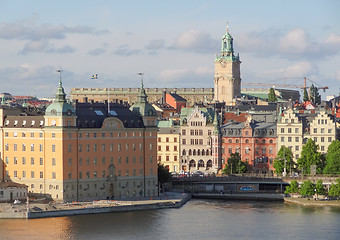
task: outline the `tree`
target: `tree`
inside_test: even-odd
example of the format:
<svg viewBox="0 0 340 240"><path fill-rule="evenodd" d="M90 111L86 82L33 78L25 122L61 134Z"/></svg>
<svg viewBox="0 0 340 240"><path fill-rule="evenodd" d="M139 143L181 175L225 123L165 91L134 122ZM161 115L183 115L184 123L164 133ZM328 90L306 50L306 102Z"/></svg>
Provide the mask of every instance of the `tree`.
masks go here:
<svg viewBox="0 0 340 240"><path fill-rule="evenodd" d="M297 193L299 190L298 186L299 186L298 182L295 180L293 180L288 187L286 187L285 193Z"/></svg>
<svg viewBox="0 0 340 240"><path fill-rule="evenodd" d="M323 184L323 181L322 180L318 180L316 183L315 187L316 191L317 194L320 195L324 195L326 194L326 190Z"/></svg>
<svg viewBox="0 0 340 240"><path fill-rule="evenodd" d="M308 93L306 88L304 88L303 93L303 100L304 102L309 100L309 98Z"/></svg>
<svg viewBox="0 0 340 240"><path fill-rule="evenodd" d="M326 160L326 164L323 172L326 174L340 174L340 141L338 140L334 140L329 146L327 152L327 154L325 158Z"/></svg>
<svg viewBox="0 0 340 240"><path fill-rule="evenodd" d="M281 146L280 150L278 152L276 157L274 161L273 167L275 168L275 173L278 174L282 174L284 171L285 163L286 161L286 172L289 173L290 173L290 169L294 170L294 166L293 155L291 149L284 146Z"/></svg>
<svg viewBox="0 0 340 240"><path fill-rule="evenodd" d="M305 197L307 196L309 199L309 195L310 196L314 194L315 185L309 180L306 180L301 186L300 190L300 194Z"/></svg>
<svg viewBox="0 0 340 240"><path fill-rule="evenodd" d="M337 179L336 182L336 184L333 183L330 188L329 191L329 196L333 196L338 198L337 199L339 202L340 192L340 179Z"/></svg>
<svg viewBox="0 0 340 240"><path fill-rule="evenodd" d="M316 105L321 104L321 96L318 91L318 88L316 87L312 84L312 86L310 88L310 99L312 102L312 103Z"/></svg>
<svg viewBox="0 0 340 240"><path fill-rule="evenodd" d="M273 102L271 103L276 102L277 102L277 98L275 94L275 90L272 88L270 88L268 95L268 102Z"/></svg>
<svg viewBox="0 0 340 240"><path fill-rule="evenodd" d="M324 156L319 152L318 151L319 146L315 144L315 143L312 139L308 139L307 143L303 146L301 154L301 156L297 161L298 166L301 171L302 169L302 173L307 174L311 174L310 169L312 165L316 165L316 173L320 175L323 171L324 165Z"/></svg>
<svg viewBox="0 0 340 240"><path fill-rule="evenodd" d="M171 180L172 176L168 169L169 168L167 168L162 164L158 163L158 181L161 187L162 190L163 188L163 184L169 182Z"/></svg>
<svg viewBox="0 0 340 240"><path fill-rule="evenodd" d="M237 153L231 153L230 156L227 161L227 165L225 167L222 171L225 175L237 173L243 173L247 172L249 168L249 164L246 160L246 162L241 161L241 157L239 153L235 152Z"/></svg>

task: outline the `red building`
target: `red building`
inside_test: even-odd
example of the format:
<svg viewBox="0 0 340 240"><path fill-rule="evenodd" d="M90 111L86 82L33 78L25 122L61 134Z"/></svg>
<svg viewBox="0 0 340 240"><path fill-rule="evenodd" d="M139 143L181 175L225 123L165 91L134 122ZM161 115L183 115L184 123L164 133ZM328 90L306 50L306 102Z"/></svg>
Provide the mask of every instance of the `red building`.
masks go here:
<svg viewBox="0 0 340 240"><path fill-rule="evenodd" d="M276 156L277 151L276 146L277 139L276 128L276 123L257 122L248 120L244 122L228 122L221 127L222 141L222 162L224 163L224 167L231 153L235 153L238 152L241 156L241 161L247 161L253 168L255 172L266 173L274 170L273 166L273 162Z"/></svg>
<svg viewBox="0 0 340 240"><path fill-rule="evenodd" d="M180 113L182 108L185 107L186 107L187 101L187 100L175 93L166 93L165 96L165 102L171 106L176 109L177 112Z"/></svg>

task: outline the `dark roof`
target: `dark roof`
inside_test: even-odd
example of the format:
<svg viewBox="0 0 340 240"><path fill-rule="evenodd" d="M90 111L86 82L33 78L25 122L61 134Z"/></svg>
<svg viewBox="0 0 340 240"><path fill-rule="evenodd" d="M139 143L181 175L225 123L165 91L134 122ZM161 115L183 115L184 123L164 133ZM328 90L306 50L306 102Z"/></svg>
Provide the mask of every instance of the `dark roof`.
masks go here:
<svg viewBox="0 0 340 240"><path fill-rule="evenodd" d="M243 111L242 112L251 110L254 111L264 111L271 112L276 111L277 106L275 105L277 104L271 104L267 105L244 105L238 106L239 111Z"/></svg>
<svg viewBox="0 0 340 240"><path fill-rule="evenodd" d="M169 93L169 95L170 95L177 101L186 102L188 101L179 95L175 93Z"/></svg>
<svg viewBox="0 0 340 240"><path fill-rule="evenodd" d="M139 128L144 127L143 121L141 117L127 108L126 106L115 103L110 103L110 113L108 113L108 105L105 103L91 103L85 102L87 103L77 103L76 106L77 123L77 127L82 128L101 128L104 120L108 117L113 117L117 118L123 122L125 128Z"/></svg>
<svg viewBox="0 0 340 240"><path fill-rule="evenodd" d="M21 187L28 188L28 186L24 184L21 184L10 181L4 181L0 182L0 188L16 187Z"/></svg>

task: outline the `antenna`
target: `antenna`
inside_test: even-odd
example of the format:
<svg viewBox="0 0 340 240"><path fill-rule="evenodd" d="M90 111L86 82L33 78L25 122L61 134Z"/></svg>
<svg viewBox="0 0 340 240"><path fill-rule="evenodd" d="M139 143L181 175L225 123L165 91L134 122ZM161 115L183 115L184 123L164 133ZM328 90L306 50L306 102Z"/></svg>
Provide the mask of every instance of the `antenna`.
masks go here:
<svg viewBox="0 0 340 240"><path fill-rule="evenodd" d="M56 71L57 72L59 72L59 79L61 83L61 75L63 71L60 66L59 67Z"/></svg>

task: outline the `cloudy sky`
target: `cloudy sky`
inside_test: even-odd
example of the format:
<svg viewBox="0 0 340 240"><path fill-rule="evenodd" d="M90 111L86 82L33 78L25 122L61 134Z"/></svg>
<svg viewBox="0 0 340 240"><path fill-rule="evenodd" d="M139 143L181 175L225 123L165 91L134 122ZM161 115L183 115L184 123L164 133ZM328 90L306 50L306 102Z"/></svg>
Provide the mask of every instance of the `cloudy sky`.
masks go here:
<svg viewBox="0 0 340 240"><path fill-rule="evenodd" d="M140 83L138 72L144 72L145 87L213 87L214 67L214 59L221 47L221 37L225 34L227 22L234 41L235 54L240 53L241 62L241 75L243 84L255 82L270 84L280 84L303 85L303 76L322 86L329 86L329 90L322 96L340 93L340 0L303 0L215 1L197 0L147 1L123 1L103 0L99 1L75 0L48 1L44 0L27 1L23 0L0 0L0 79L1 83L0 92L8 92L14 95L35 95L39 97L53 97L59 82L59 76L56 70L60 67L64 70L62 74L63 84L67 93L74 87L139 87ZM98 74L99 78L95 80L90 79L92 74Z"/></svg>

